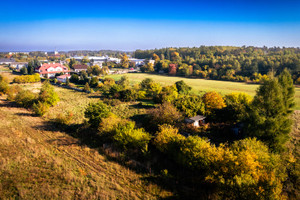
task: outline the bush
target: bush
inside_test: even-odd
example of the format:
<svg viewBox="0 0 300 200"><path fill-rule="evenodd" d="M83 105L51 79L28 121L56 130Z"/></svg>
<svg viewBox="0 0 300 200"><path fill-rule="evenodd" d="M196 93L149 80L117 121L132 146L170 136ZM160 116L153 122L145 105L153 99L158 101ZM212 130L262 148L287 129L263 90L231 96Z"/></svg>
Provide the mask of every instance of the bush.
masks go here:
<svg viewBox="0 0 300 200"><path fill-rule="evenodd" d="M17 104L21 105L23 107L28 108L32 107L36 100L36 94L35 94L32 92L28 90L21 90L20 93L19 91L15 97L15 100Z"/></svg>
<svg viewBox="0 0 300 200"><path fill-rule="evenodd" d="M29 75L24 75L15 77L13 81L15 83L29 83L40 82L40 80L41 82L40 75L36 73L37 74Z"/></svg>
<svg viewBox="0 0 300 200"><path fill-rule="evenodd" d="M12 101L14 101L17 94L21 91L22 91L22 88L21 87L17 85L12 85L14 86L9 87L7 93L7 100Z"/></svg>
<svg viewBox="0 0 300 200"><path fill-rule="evenodd" d="M34 112L36 112L34 113L40 116L43 116L48 110L49 109L49 105L47 103L38 101L37 103L34 103L32 107Z"/></svg>
<svg viewBox="0 0 300 200"><path fill-rule="evenodd" d="M114 139L115 141L125 149L129 148L141 150L143 152L147 152L148 150L148 144L151 138L149 133L145 132L145 130L141 128L137 129L134 129L135 125L135 123L130 121L128 121L124 124L119 124L115 132Z"/></svg>
<svg viewBox="0 0 300 200"><path fill-rule="evenodd" d="M121 122L125 122L125 120L122 121L122 119L113 114L111 114L106 118L104 118L102 119L98 129L100 135L109 134L110 134L111 137L113 137L118 126Z"/></svg>
<svg viewBox="0 0 300 200"><path fill-rule="evenodd" d="M160 126L159 125L159 130L156 134L154 141L154 145L155 145L157 149L164 153L176 154L176 151L178 154L178 151L180 144L185 138L183 135L179 134L178 133L178 129L170 125L165 124Z"/></svg>
<svg viewBox="0 0 300 200"><path fill-rule="evenodd" d="M38 101L48 104L50 106L54 106L59 100L58 94L54 91L54 87L47 81L46 80L43 84L38 97Z"/></svg>
<svg viewBox="0 0 300 200"><path fill-rule="evenodd" d="M105 78L103 82L105 86L106 85L111 86L115 84L115 80L111 78Z"/></svg>
<svg viewBox="0 0 300 200"><path fill-rule="evenodd" d="M7 82L3 81L0 81L0 96L4 94L8 94L7 93L9 89L9 86Z"/></svg>
<svg viewBox="0 0 300 200"><path fill-rule="evenodd" d="M97 102L99 103L90 103L87 107L84 113L85 117L89 119L89 124L93 127L98 127L103 118L107 118L109 116L110 112L110 108L105 104L101 101Z"/></svg>
<svg viewBox="0 0 300 200"><path fill-rule="evenodd" d="M151 121L153 125L157 125L168 124L173 125L177 123L181 120L182 120L182 115L171 103L167 102L164 103L158 106L158 108L152 109L149 113Z"/></svg>
<svg viewBox="0 0 300 200"><path fill-rule="evenodd" d="M73 113L72 112L68 112L64 114L63 113L59 113L54 121L59 124L64 125L70 125L72 121L73 117Z"/></svg>

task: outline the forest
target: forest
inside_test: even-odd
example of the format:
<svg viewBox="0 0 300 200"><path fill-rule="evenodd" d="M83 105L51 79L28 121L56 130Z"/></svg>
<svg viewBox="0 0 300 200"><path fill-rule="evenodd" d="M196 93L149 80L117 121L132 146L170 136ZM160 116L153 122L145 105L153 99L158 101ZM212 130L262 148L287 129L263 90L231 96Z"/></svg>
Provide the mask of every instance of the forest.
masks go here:
<svg viewBox="0 0 300 200"><path fill-rule="evenodd" d="M139 58L149 59L151 58L155 60L155 65L142 68L142 71L146 72L167 73L171 75L202 78L209 79L220 80L241 81L257 83L262 83L267 78L266 74L273 72L276 74L280 74L284 68L288 68L291 72L294 83L300 84L300 48L285 48L275 47L271 48L265 47L260 48L258 47L245 46L241 47L221 46L200 46L202 47L186 48L167 48L148 50L136 50L134 53L134 57Z"/></svg>

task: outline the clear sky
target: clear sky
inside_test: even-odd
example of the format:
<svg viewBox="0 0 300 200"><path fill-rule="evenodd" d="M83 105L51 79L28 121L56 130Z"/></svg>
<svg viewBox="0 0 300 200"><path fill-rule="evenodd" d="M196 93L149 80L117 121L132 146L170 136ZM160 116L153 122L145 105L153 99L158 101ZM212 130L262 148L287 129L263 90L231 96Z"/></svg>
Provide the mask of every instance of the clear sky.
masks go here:
<svg viewBox="0 0 300 200"><path fill-rule="evenodd" d="M300 0L263 1L251 0L214 1L188 0L165 0L140 1L130 0L124 1L114 0L110 1L90 0L81 1L73 0L53 0L49 1L39 0L31 0L23 1L16 0L12 1L0 1L0 51L24 51L43 50L48 51L56 49L61 50L99 50L103 49L122 50L148 49L166 47L190 47L204 45L255 46L273 46L300 47Z"/></svg>

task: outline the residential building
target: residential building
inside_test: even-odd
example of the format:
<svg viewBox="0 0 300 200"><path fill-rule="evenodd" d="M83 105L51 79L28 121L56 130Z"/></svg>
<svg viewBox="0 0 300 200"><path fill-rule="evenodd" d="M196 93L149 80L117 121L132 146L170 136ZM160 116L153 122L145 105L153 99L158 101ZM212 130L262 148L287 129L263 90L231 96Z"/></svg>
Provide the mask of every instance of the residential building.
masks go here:
<svg viewBox="0 0 300 200"><path fill-rule="evenodd" d="M66 83L67 78L70 79L71 77L71 75L67 74L62 75L57 77L56 78L58 82Z"/></svg>
<svg viewBox="0 0 300 200"><path fill-rule="evenodd" d="M88 67L87 65L74 65L73 67L75 72L86 71Z"/></svg>
<svg viewBox="0 0 300 200"><path fill-rule="evenodd" d="M205 119L206 117L201 115L197 115L197 116L189 118L186 118L185 121L186 123L191 124L196 127L199 127L200 125L205 123Z"/></svg>
<svg viewBox="0 0 300 200"><path fill-rule="evenodd" d="M43 65L36 69L35 70L36 72L40 74L41 77L52 78L50 77L55 77L55 74L59 73L68 74L70 73L70 70L65 66L60 63L44 63Z"/></svg>
<svg viewBox="0 0 300 200"><path fill-rule="evenodd" d="M28 65L28 63L26 62L12 62L10 65L10 67L15 68L13 69L19 70L24 67L27 67Z"/></svg>
<svg viewBox="0 0 300 200"><path fill-rule="evenodd" d="M12 59L6 58L0 58L0 64L10 64L14 62L15 62L15 60L11 58Z"/></svg>

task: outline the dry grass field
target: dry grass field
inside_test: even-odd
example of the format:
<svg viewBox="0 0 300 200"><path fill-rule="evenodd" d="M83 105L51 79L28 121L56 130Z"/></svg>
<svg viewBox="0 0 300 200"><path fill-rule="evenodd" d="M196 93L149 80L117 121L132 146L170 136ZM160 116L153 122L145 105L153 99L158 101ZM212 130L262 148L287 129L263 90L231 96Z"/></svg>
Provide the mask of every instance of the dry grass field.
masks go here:
<svg viewBox="0 0 300 200"><path fill-rule="evenodd" d="M100 154L97 150L80 144L78 140L64 133L48 127L45 119L33 116L31 112L23 108L16 107L16 105L7 101L2 97L0 100L0 193L0 199L91 199L155 199L170 196L170 193L151 183L147 185L141 180L144 174L139 174L125 167L107 159L105 155Z"/></svg>
<svg viewBox="0 0 300 200"><path fill-rule="evenodd" d="M5 95L0 98L0 199L155 199L168 198L174 194L153 183L144 180L150 174L138 172L119 163L111 159L112 152L105 153L101 148L90 147L78 139L73 137L57 128L51 125L50 121L56 118L59 113L71 111L74 115L72 123L79 124L83 122L84 118L83 111L89 102L94 102L98 100L93 94L87 94L57 87L55 87L55 91L59 94L60 101L56 106L52 107L44 117L37 117L33 115L31 111L22 108L11 102L6 101ZM40 82L35 84L24 84L20 86L33 91L38 92L41 86ZM13 79L12 75L7 74L8 78Z"/></svg>

